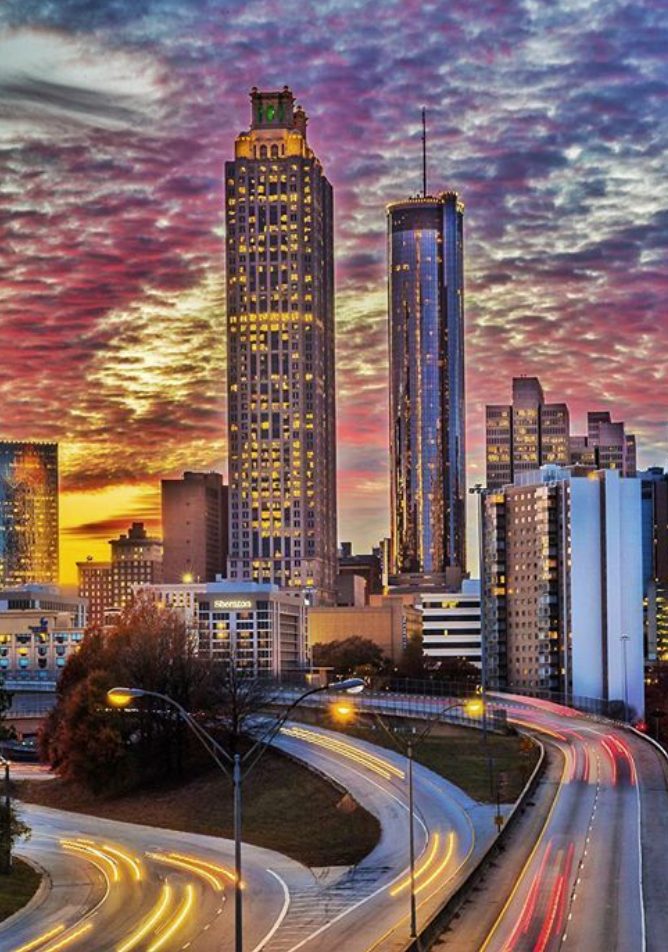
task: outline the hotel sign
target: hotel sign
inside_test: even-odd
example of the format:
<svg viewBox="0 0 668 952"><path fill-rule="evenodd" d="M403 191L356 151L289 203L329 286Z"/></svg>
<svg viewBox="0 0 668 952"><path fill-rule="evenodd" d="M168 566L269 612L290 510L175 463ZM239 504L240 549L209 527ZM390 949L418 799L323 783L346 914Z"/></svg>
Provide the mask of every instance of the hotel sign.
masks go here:
<svg viewBox="0 0 668 952"><path fill-rule="evenodd" d="M234 610L247 609L251 609L253 605L252 601L241 599L224 599L222 600L215 600L213 604L215 609L230 609Z"/></svg>

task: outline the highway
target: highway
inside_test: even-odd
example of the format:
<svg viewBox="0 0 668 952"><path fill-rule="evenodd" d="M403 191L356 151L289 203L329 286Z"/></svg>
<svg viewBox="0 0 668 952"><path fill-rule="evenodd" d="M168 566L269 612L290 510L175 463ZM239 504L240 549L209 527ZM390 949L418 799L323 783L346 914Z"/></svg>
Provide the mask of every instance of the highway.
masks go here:
<svg viewBox="0 0 668 952"><path fill-rule="evenodd" d="M507 902L479 950L483 952L554 952L558 949L593 952L643 952L647 947L643 882L642 821L637 757L647 755L646 743L625 730L550 703L498 695L492 700L506 708L509 720L518 727L537 732L563 754L563 769L560 784L543 828Z"/></svg>
<svg viewBox="0 0 668 952"><path fill-rule="evenodd" d="M277 738L276 745L342 784L355 798L380 819L383 834L377 847L353 870L344 869L293 892L290 910L266 952L342 952L387 952L404 949L409 933L408 823L406 761L402 755L353 738L302 724L290 723ZM478 804L446 780L415 763L414 776L416 815L416 888L419 924L424 921L464 878L494 836L492 807Z"/></svg>
<svg viewBox="0 0 668 952"><path fill-rule="evenodd" d="M53 885L27 910L0 926L0 949L4 952L59 952L62 948L79 952L170 952L187 948L196 952L220 952L233 949L233 850L231 841L112 821L22 803L21 814L32 829L32 838L17 851L46 869ZM280 923L289 905L285 875L300 882L304 868L284 857L256 847L244 845L245 951L259 950Z"/></svg>

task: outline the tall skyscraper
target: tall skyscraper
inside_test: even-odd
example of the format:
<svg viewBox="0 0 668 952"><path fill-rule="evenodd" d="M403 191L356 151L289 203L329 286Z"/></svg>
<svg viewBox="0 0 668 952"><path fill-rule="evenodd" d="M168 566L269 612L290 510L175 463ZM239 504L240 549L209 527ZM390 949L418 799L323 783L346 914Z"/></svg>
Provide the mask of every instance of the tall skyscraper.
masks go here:
<svg viewBox="0 0 668 952"><path fill-rule="evenodd" d="M388 209L391 504L393 575L445 576L448 569L465 569L465 451L463 206L456 193L446 192L436 197L415 198L391 204Z"/></svg>
<svg viewBox="0 0 668 952"><path fill-rule="evenodd" d="M569 412L566 403L546 403L542 386L537 377L515 377L512 383L512 405L487 405L486 410L486 456L488 488L497 488L512 483L519 473L532 471L545 464L569 465Z"/></svg>
<svg viewBox="0 0 668 952"><path fill-rule="evenodd" d="M216 581L217 576L225 576L227 569L228 521L228 492L219 473L185 472L182 479L162 479L161 486L163 538L163 583Z"/></svg>
<svg viewBox="0 0 668 952"><path fill-rule="evenodd" d="M580 471L548 465L536 472L520 474L515 484L483 495L483 612L489 685L495 688L555 692L555 698L593 698L628 703L640 715L643 711L643 571L640 479L623 479L618 471Z"/></svg>
<svg viewBox="0 0 668 952"><path fill-rule="evenodd" d="M0 585L4 587L34 583L58 583L59 531L58 502L58 444L51 442L24 442L0 441Z"/></svg>
<svg viewBox="0 0 668 952"><path fill-rule="evenodd" d="M287 86L277 92L251 91L251 128L237 136L234 161L226 163L228 404L229 463L229 577L314 590L316 599L334 601L337 557L332 188L306 138L307 117Z"/></svg>

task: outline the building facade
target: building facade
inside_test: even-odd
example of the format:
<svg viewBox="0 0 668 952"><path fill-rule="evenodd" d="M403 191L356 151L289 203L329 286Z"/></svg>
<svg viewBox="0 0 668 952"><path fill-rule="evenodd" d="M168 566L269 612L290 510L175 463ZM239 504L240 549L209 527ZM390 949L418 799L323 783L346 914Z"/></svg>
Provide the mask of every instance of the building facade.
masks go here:
<svg viewBox="0 0 668 952"><path fill-rule="evenodd" d="M646 658L650 661L668 661L668 475L660 466L638 473L642 489L643 574L645 639Z"/></svg>
<svg viewBox="0 0 668 952"><path fill-rule="evenodd" d="M236 667L248 671L258 677L280 677L304 671L308 665L306 611L301 593L287 591L270 584L225 581L202 584L167 584L136 587L153 596L155 600L176 610L181 614L195 641L199 657L213 661L229 662L233 658Z"/></svg>
<svg viewBox="0 0 668 952"><path fill-rule="evenodd" d="M57 584L59 573L58 455L58 444L51 442L26 442L0 441L0 585L11 586L35 583Z"/></svg>
<svg viewBox="0 0 668 952"><path fill-rule="evenodd" d="M465 569L465 451L463 205L456 194L448 191L437 197L416 198L391 204L388 209L388 285L390 389L391 524L393 575L430 576L433 581L451 568Z"/></svg>
<svg viewBox="0 0 668 952"><path fill-rule="evenodd" d="M570 461L569 433L570 429L569 412L565 403L546 403L542 386L537 377L517 377L512 380L512 405L487 405L486 410L486 452L487 488L494 489L512 483L520 473L529 472L545 464L568 465Z"/></svg>
<svg viewBox="0 0 668 952"><path fill-rule="evenodd" d="M483 627L485 634L489 686L531 692L550 692L565 699L590 698L621 702L625 700L640 715L644 708L642 552L640 480L620 478L619 471L578 471L548 466L520 477L517 483L483 496Z"/></svg>
<svg viewBox="0 0 668 952"><path fill-rule="evenodd" d="M162 540L148 535L142 522L133 522L127 533L120 534L117 539L110 540L111 558L108 563L89 559L77 563L79 596L87 599L89 605L88 624L92 626L101 626L112 623L116 617L133 599L135 586L157 584L162 581Z"/></svg>
<svg viewBox="0 0 668 952"><path fill-rule="evenodd" d="M309 609L308 618L310 643L314 645L318 643L326 644L357 636L373 641L393 662L398 662L405 646L411 638L422 634L422 619L419 610L406 600L393 595L371 595L369 606L317 607Z"/></svg>
<svg viewBox="0 0 668 952"><path fill-rule="evenodd" d="M83 639L86 623L86 602L82 599L64 595L56 585L26 585L0 591L0 677L15 682L54 682L71 654L77 651Z"/></svg>
<svg viewBox="0 0 668 952"><path fill-rule="evenodd" d="M215 581L217 577L225 576L227 569L228 539L228 492L220 474L213 472L207 473L185 472L182 479L162 479L161 486L163 540L163 581L172 583L186 581Z"/></svg>
<svg viewBox="0 0 668 952"><path fill-rule="evenodd" d="M481 627L480 586L477 580L465 580L461 592L424 592L420 594L417 606L422 614L423 651L429 658L464 660L481 668Z"/></svg>
<svg viewBox="0 0 668 952"><path fill-rule="evenodd" d="M236 138L234 161L226 163L228 415L229 453L229 579L235 581L248 580L313 591L315 600L335 601L337 527L334 348L333 221L332 188L306 138L307 117L286 86L280 92L251 91L251 127Z"/></svg>

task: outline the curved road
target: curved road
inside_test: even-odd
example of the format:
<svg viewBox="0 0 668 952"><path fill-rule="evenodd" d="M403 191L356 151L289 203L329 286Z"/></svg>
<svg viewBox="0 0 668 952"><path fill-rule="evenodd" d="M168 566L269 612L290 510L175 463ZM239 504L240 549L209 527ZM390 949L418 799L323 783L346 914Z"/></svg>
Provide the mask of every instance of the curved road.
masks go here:
<svg viewBox="0 0 668 952"><path fill-rule="evenodd" d="M19 853L45 867L53 885L26 910L0 926L0 948L6 952L58 952L61 948L89 952L159 952L187 948L199 952L220 952L233 948L233 844L226 840L159 829L23 804L20 812L32 829L31 841L21 846ZM245 844L245 950L260 949L279 924L287 909L286 876L299 879L303 874L301 866L278 854Z"/></svg>
<svg viewBox="0 0 668 952"><path fill-rule="evenodd" d="M354 870L344 870L293 894L291 907L283 924L267 947L267 952L361 952L401 950L407 943L409 928L408 822L406 760L401 754L323 729L295 723L287 725L275 742L277 746L337 781L381 820L382 832L378 846ZM419 926L456 888L494 836L493 807L478 804L452 784L417 763L413 766L416 815L416 888Z"/></svg>
<svg viewBox="0 0 668 952"><path fill-rule="evenodd" d="M509 720L520 728L539 732L562 753L564 766L558 790L540 835L507 902L482 946L480 952L553 952L564 950L595 952L643 952L648 947L643 876L643 822L638 761L648 756L647 744L628 731L548 702L496 695L492 704L506 708Z"/></svg>

